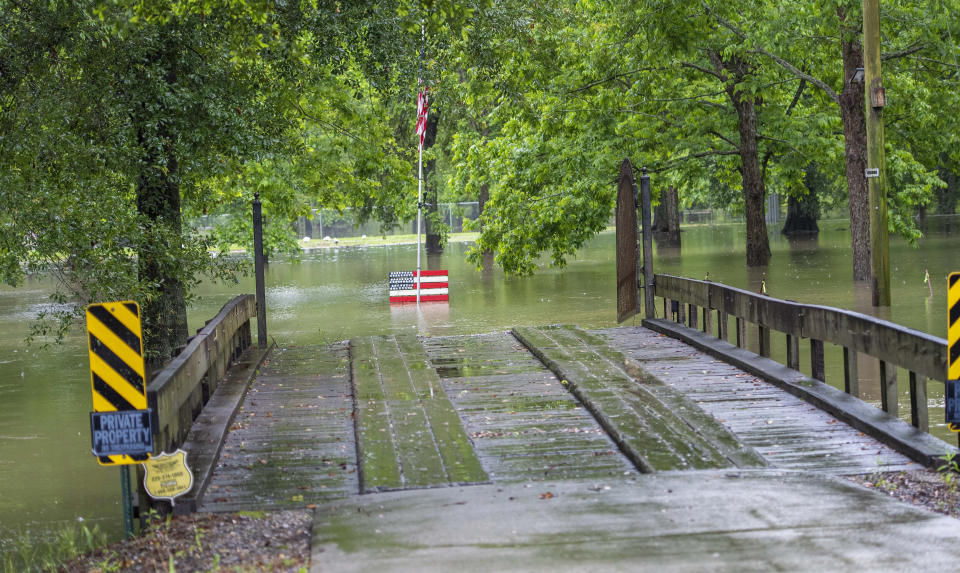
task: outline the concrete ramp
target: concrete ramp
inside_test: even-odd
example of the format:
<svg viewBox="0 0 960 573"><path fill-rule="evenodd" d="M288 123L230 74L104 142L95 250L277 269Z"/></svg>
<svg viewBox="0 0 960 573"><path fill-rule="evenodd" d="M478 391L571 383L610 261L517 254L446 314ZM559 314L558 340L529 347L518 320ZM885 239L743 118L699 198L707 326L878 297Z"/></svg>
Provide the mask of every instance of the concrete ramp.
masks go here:
<svg viewBox="0 0 960 573"><path fill-rule="evenodd" d="M446 572L537 571L855 571L954 570L960 556L960 521L921 510L830 476L770 470L715 470L695 472L663 472L604 482L565 481L520 485L491 485L398 492L350 498L316 507L313 533L311 572L388 571Z"/></svg>

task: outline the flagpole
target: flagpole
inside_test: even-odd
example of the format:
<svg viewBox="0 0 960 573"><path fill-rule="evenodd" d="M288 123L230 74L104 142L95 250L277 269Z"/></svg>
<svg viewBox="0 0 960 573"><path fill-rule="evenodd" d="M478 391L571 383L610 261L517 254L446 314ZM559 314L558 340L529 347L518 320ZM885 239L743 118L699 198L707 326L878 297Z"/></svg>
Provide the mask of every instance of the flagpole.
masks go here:
<svg viewBox="0 0 960 573"><path fill-rule="evenodd" d="M423 183L423 167L422 163L423 147L423 135L426 129L425 121L424 119L423 133L418 133L418 201L417 205L418 209L417 216L417 266L416 289L416 303L419 309L421 296L421 223ZM418 83L422 82L423 66L425 55L425 25L422 21L421 28L422 40L420 58L420 76L418 79ZM424 91L422 105L426 108L426 94ZM418 109L418 128L420 121L420 109ZM424 86L419 86L422 91Z"/></svg>
<svg viewBox="0 0 960 573"><path fill-rule="evenodd" d="M418 195L417 232L417 258L416 301L417 305L420 306L421 263L421 222L422 200L423 171L422 166L422 143L419 147L418 172Z"/></svg>

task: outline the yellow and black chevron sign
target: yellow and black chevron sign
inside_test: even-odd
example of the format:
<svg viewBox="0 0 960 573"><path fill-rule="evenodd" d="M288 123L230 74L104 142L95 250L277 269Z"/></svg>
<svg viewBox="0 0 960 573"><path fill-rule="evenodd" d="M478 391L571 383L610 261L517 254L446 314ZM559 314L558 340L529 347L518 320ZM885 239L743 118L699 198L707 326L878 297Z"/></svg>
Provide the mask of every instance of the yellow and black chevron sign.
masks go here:
<svg viewBox="0 0 960 573"><path fill-rule="evenodd" d="M952 380L960 379L960 271L949 274L948 281L948 355L949 359L948 366L948 378Z"/></svg>
<svg viewBox="0 0 960 573"><path fill-rule="evenodd" d="M132 301L113 302L89 304L86 311L93 406L94 413L142 410L147 410L145 370L140 309L138 304ZM149 454L139 455L103 455L96 457L101 465L109 465L141 463L149 458ZM118 432L130 428L117 428Z"/></svg>
<svg viewBox="0 0 960 573"><path fill-rule="evenodd" d="M947 298L948 318L948 368L947 379L945 384L946 420L951 431L960 432L960 381L960 340L960 272L949 273L948 280L948 294Z"/></svg>

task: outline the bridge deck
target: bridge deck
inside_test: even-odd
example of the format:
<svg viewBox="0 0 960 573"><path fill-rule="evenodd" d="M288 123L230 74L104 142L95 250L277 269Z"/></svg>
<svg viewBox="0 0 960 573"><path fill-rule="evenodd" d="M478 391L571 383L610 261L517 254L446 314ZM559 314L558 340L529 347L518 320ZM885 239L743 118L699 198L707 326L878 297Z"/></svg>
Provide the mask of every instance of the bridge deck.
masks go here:
<svg viewBox="0 0 960 573"><path fill-rule="evenodd" d="M641 327L626 327L593 331L649 377L659 380L688 397L707 413L716 419L747 445L752 447L774 467L841 475L866 474L878 471L894 471L920 469L920 465L806 402L735 367L713 358L678 341Z"/></svg>
<svg viewBox="0 0 960 573"><path fill-rule="evenodd" d="M565 479L601 480L667 470L770 467L833 474L865 474L881 471L919 469L920 465L786 392L676 341L643 328L616 328L586 332L574 327L544 327L481 335L418 339L410 335L359 339L347 344L277 350L252 385L230 431L200 506L203 511L300 507L358 493L476 483L510 483Z"/></svg>
<svg viewBox="0 0 960 573"><path fill-rule="evenodd" d="M358 492L352 392L349 377L349 360L347 346L342 344L320 347L298 347L275 350L252 384L227 436L210 483L201 499L200 511L227 511L296 508L324 500L344 497Z"/></svg>

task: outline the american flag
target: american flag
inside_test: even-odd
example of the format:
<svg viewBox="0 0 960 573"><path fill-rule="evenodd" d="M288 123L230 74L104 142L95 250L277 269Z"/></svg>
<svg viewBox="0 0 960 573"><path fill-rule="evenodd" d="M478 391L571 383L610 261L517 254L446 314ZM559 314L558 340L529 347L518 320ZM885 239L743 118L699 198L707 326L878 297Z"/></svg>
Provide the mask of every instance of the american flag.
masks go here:
<svg viewBox="0 0 960 573"><path fill-rule="evenodd" d="M425 91L419 91L417 98L417 117L416 132L419 137L419 144L422 149L426 129L428 109L428 99Z"/></svg>
<svg viewBox="0 0 960 573"><path fill-rule="evenodd" d="M432 302L449 301L448 270L424 270L422 271L397 271L389 273L389 303L406 303L417 302L417 288L418 282L420 287L420 302Z"/></svg>

